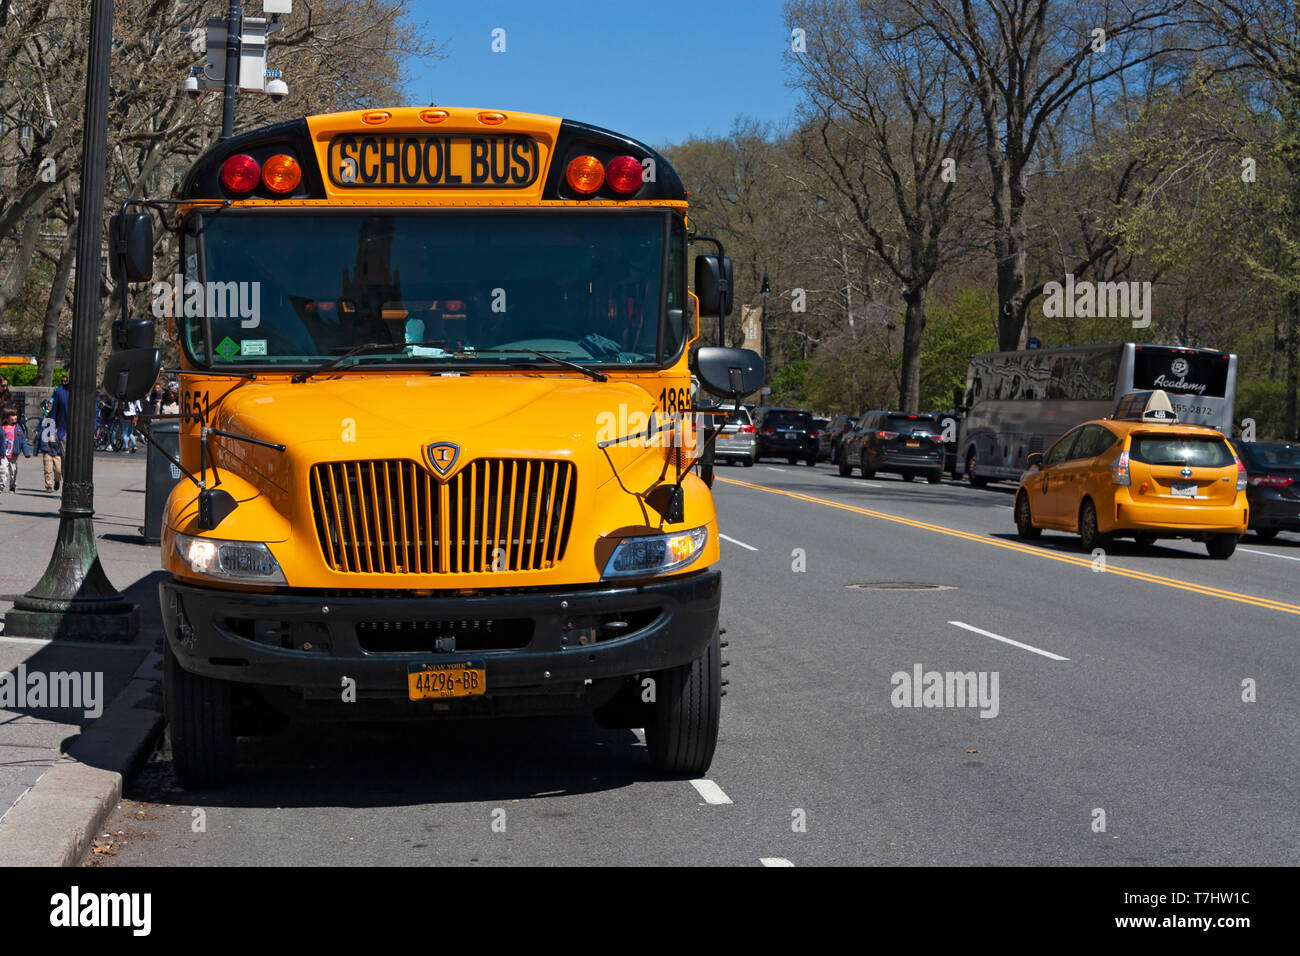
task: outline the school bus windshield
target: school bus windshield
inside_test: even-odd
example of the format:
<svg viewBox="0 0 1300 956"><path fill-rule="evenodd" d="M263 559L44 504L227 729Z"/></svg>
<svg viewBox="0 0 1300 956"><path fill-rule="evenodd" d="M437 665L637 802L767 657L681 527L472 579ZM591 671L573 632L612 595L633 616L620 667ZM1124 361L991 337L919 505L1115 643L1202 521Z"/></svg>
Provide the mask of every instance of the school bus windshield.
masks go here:
<svg viewBox="0 0 1300 956"><path fill-rule="evenodd" d="M205 284L211 353L205 347L205 319L186 306L182 340L195 364L223 366L317 366L361 345L392 344L392 349L370 349L342 366L366 368L431 364L531 365L555 367L529 349L581 364L663 365L674 359L684 343L684 235L681 220L661 212L291 213L250 213L228 210L201 218L200 281Z"/></svg>

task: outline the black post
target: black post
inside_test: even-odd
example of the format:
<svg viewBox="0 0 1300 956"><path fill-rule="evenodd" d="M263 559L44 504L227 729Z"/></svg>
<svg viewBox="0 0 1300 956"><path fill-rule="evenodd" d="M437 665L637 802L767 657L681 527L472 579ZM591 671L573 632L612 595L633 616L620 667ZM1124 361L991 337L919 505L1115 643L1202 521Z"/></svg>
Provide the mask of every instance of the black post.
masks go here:
<svg viewBox="0 0 1300 956"><path fill-rule="evenodd" d="M242 52L242 8L240 0L230 0L228 17L226 23L226 56L221 140L231 138L233 134L235 100L238 92L240 63Z"/></svg>
<svg viewBox="0 0 1300 956"><path fill-rule="evenodd" d="M770 290L770 286L768 276L765 269L762 281L761 291L762 299L762 317L761 340L762 357L765 363L769 363L767 330L768 322L768 318L766 309L767 303L767 297Z"/></svg>
<svg viewBox="0 0 1300 956"><path fill-rule="evenodd" d="M96 387L96 352L102 258L102 228L113 7L113 0L92 0L92 7L76 254L76 282L74 292L73 351L59 533L48 567L40 581L15 602L5 621L5 635L86 640L129 641L138 629L138 607L125 601L109 582L99 561L93 522L93 435Z"/></svg>

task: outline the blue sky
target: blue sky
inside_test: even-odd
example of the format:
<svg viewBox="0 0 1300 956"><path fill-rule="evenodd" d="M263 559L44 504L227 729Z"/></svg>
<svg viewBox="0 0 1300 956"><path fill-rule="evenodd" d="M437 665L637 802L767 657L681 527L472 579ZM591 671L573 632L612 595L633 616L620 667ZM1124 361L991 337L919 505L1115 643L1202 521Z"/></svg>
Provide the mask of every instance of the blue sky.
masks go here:
<svg viewBox="0 0 1300 956"><path fill-rule="evenodd" d="M780 0L607 0L603 3L556 0L412 0L412 19L423 21L444 52L442 60L408 64L408 104L499 108L557 115L610 128L655 146L707 134L725 134L739 115L784 125L799 102L796 92L788 88L782 54L788 45ZM493 29L505 30L505 53L492 53Z"/></svg>

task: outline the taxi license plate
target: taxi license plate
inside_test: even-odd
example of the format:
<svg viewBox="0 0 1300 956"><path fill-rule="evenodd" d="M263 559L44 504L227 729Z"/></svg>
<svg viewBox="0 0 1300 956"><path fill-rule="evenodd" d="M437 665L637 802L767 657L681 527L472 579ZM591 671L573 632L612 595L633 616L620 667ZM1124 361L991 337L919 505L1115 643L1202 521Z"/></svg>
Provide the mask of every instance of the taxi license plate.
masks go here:
<svg viewBox="0 0 1300 956"><path fill-rule="evenodd" d="M411 664L408 668L408 692L410 700L439 699L483 695L486 690L486 669L474 662L444 664Z"/></svg>
<svg viewBox="0 0 1300 956"><path fill-rule="evenodd" d="M1174 496L1180 496L1193 498L1197 496L1198 486L1196 482L1173 482L1171 486L1171 491Z"/></svg>
<svg viewBox="0 0 1300 956"><path fill-rule="evenodd" d="M910 441L906 443L907 447L919 447L920 443L915 441Z"/></svg>

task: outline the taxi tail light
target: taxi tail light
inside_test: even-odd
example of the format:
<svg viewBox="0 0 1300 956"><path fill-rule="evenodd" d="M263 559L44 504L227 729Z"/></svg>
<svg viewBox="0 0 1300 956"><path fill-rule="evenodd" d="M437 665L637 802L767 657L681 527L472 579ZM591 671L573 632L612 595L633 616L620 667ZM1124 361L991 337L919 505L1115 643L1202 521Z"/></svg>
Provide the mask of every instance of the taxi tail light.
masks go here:
<svg viewBox="0 0 1300 956"><path fill-rule="evenodd" d="M1247 488L1248 476L1245 466L1239 457L1236 457L1237 476L1236 491L1242 491Z"/></svg>
<svg viewBox="0 0 1300 956"><path fill-rule="evenodd" d="M1258 476L1249 478L1249 484L1258 487L1288 487L1294 483L1294 479L1290 477L1278 476Z"/></svg>
<svg viewBox="0 0 1300 956"><path fill-rule="evenodd" d="M1112 482L1116 485L1127 486L1131 483L1129 468L1129 455L1128 451L1123 451L1116 459L1111 467Z"/></svg>
<svg viewBox="0 0 1300 956"><path fill-rule="evenodd" d="M641 164L632 156L625 155L614 158L609 162L606 172L606 181L612 190L620 195L629 196L638 191L643 181Z"/></svg>
<svg viewBox="0 0 1300 956"><path fill-rule="evenodd" d="M261 168L255 159L245 154L236 154L226 159L221 168L220 177L223 186L231 192L243 194L251 192L257 185L261 178Z"/></svg>

